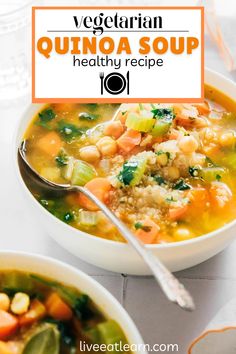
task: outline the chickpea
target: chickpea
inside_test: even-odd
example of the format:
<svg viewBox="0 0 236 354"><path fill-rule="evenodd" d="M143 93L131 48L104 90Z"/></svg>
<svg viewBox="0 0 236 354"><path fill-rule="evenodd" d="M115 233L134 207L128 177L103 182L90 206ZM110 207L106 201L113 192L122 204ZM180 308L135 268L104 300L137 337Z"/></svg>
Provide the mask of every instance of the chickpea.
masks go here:
<svg viewBox="0 0 236 354"><path fill-rule="evenodd" d="M182 241L187 240L193 238L193 234L192 233L188 228L184 227L179 227L174 233L174 239L177 241Z"/></svg>
<svg viewBox="0 0 236 354"><path fill-rule="evenodd" d="M0 309L4 311L8 311L10 306L10 300L7 294L3 293L0 293Z"/></svg>
<svg viewBox="0 0 236 354"><path fill-rule="evenodd" d="M157 155L156 159L157 163L161 165L162 166L166 166L168 162L168 158L167 153L164 153Z"/></svg>
<svg viewBox="0 0 236 354"><path fill-rule="evenodd" d="M224 147L233 147L235 145L236 141L236 137L233 131L230 131L226 132L221 135L220 136L219 141L221 146Z"/></svg>
<svg viewBox="0 0 236 354"><path fill-rule="evenodd" d="M192 153L196 151L198 147L198 143L196 139L194 137L190 135L191 136L184 136L180 139L178 144L180 149L185 153Z"/></svg>
<svg viewBox="0 0 236 354"><path fill-rule="evenodd" d="M80 154L81 159L88 162L96 162L100 157L100 153L98 149L95 145L90 145L88 146L82 147L79 152Z"/></svg>
<svg viewBox="0 0 236 354"><path fill-rule="evenodd" d="M174 166L169 166L171 167L166 167L164 171L164 175L172 181L179 179L180 175L180 172L178 168Z"/></svg>
<svg viewBox="0 0 236 354"><path fill-rule="evenodd" d="M21 315L27 312L28 309L30 304L30 296L25 293L24 293L19 292L15 294L12 300L11 306L11 310L14 314L19 315Z"/></svg>
<svg viewBox="0 0 236 354"><path fill-rule="evenodd" d="M108 136L105 136L98 141L96 145L99 150L103 156L110 156L114 155L117 151L117 145L115 140Z"/></svg>

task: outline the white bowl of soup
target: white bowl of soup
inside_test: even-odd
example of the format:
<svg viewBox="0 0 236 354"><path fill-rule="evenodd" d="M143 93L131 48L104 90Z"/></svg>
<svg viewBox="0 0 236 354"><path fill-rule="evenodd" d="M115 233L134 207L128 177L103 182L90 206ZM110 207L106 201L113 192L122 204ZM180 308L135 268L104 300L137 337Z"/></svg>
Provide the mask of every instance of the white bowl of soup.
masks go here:
<svg viewBox="0 0 236 354"><path fill-rule="evenodd" d="M102 351L109 352L113 348L117 348L118 352L126 347L126 351L133 348L135 352L146 353L144 346L140 346L138 351L138 346L144 343L135 325L127 313L113 296L97 282L82 272L66 264L50 258L37 255L15 252L1 251L0 256L1 260L0 273L0 352L9 354L32 353L38 353L47 354L51 353L58 354L63 354L92 351L91 348L101 347Z"/></svg>
<svg viewBox="0 0 236 354"><path fill-rule="evenodd" d="M173 271L181 270L201 263L224 249L235 236L236 199L236 190L234 181L236 177L236 104L233 100L236 95L236 84L211 70L205 70L205 101L201 104L133 104L129 105L69 104L31 105L22 117L17 131L16 150L23 138L27 140L27 158L34 168L44 177L57 183L69 183L85 186L112 209L116 214L134 233L143 242ZM22 177L16 156L17 174L29 205L49 234L61 245L73 254L90 263L112 271L140 275L150 274L142 260L124 240L115 228L89 200L79 193L71 193L59 198L41 193L27 176Z"/></svg>

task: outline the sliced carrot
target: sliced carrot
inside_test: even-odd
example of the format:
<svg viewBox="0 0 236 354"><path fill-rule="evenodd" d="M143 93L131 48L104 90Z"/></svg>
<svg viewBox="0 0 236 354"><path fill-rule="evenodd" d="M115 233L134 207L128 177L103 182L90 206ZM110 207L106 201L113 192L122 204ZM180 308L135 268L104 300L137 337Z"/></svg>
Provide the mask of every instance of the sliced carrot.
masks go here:
<svg viewBox="0 0 236 354"><path fill-rule="evenodd" d="M194 107L196 107L198 111L199 114L201 115L205 115L209 114L210 110L209 106L207 102L202 103L194 104Z"/></svg>
<svg viewBox="0 0 236 354"><path fill-rule="evenodd" d="M134 147L140 144L141 140L141 133L135 130L129 129L126 132L121 135L117 141L117 143L119 147L120 150L127 153L131 151Z"/></svg>
<svg viewBox="0 0 236 354"><path fill-rule="evenodd" d="M42 137L37 141L36 146L42 151L47 154L52 156L52 157L56 156L59 152L63 144L63 143L60 137L56 132L53 131L48 133Z"/></svg>
<svg viewBox="0 0 236 354"><path fill-rule="evenodd" d="M37 299L33 299L31 303L30 308L27 312L19 317L19 325L22 326L26 326L31 325L36 322L45 317L47 312L45 307L44 304Z"/></svg>
<svg viewBox="0 0 236 354"><path fill-rule="evenodd" d="M172 221L176 221L182 219L186 214L188 210L189 206L189 205L185 204L187 205L185 205L178 207L174 208L170 208L168 214L170 220Z"/></svg>
<svg viewBox="0 0 236 354"><path fill-rule="evenodd" d="M195 212L198 211L203 211L205 208L208 201L209 203L209 195L208 191L205 188L201 187L197 187L192 189L188 192L188 196L190 200L190 207L191 211Z"/></svg>
<svg viewBox="0 0 236 354"><path fill-rule="evenodd" d="M136 230L135 234L142 242L146 244L150 244L155 242L159 233L160 228L159 227L155 222L148 218L141 222L142 228L140 228L137 230Z"/></svg>
<svg viewBox="0 0 236 354"><path fill-rule="evenodd" d="M105 127L104 131L104 135L114 137L116 139L118 139L122 134L124 130L124 127L120 121L110 121Z"/></svg>
<svg viewBox="0 0 236 354"><path fill-rule="evenodd" d="M71 309L62 299L56 292L52 292L47 299L45 304L48 314L53 318L57 320L63 320L61 321L70 320L73 316L73 314Z"/></svg>
<svg viewBox="0 0 236 354"><path fill-rule="evenodd" d="M109 181L105 178L97 177L99 178L95 178L87 183L85 186L88 190L92 192L98 199L105 203L108 201L109 195L109 191L110 191L112 187ZM78 202L80 206L86 209L92 211L96 211L100 209L91 201L91 200L81 193L79 193L77 199Z"/></svg>
<svg viewBox="0 0 236 354"><path fill-rule="evenodd" d="M18 325L18 321L16 317L6 311L0 310L0 340L2 340L6 339L12 335L14 334L17 329Z"/></svg>

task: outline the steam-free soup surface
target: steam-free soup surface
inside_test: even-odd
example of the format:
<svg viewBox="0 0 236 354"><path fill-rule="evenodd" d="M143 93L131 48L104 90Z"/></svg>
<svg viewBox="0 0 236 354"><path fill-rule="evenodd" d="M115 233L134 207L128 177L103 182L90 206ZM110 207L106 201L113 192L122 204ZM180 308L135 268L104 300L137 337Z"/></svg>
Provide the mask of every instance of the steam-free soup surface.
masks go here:
<svg viewBox="0 0 236 354"><path fill-rule="evenodd" d="M58 183L69 183L85 186L112 209L121 220L126 223L139 239L146 243L159 243L174 242L194 238L212 231L233 220L236 215L236 132L235 103L223 94L210 87L206 87L205 92L206 98L203 104L142 104L116 105L94 104L52 104L44 107L33 119L25 134L27 141L27 157L34 168L44 177ZM78 193L68 193L64 198L52 198L44 195L30 184L31 191L43 207L60 219L74 227L92 234L112 240L123 240L117 230L87 198Z"/></svg>
<svg viewBox="0 0 236 354"><path fill-rule="evenodd" d="M94 304L87 295L81 293L75 289L35 274L25 273L13 270L0 272L0 354L77 354L82 352L95 352L87 347L96 344L101 344L105 345L119 343L120 347L127 342L125 336L121 328L114 320L105 318L102 313Z"/></svg>

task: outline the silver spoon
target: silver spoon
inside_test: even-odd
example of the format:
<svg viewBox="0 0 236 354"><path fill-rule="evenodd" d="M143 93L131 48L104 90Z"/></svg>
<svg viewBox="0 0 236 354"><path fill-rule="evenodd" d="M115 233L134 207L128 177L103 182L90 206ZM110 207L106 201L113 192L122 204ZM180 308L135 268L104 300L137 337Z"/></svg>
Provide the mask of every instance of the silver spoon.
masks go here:
<svg viewBox="0 0 236 354"><path fill-rule="evenodd" d="M26 139L21 144L18 151L20 160L19 163L24 162L25 167L37 183L44 189L56 192L60 192L77 191L82 193L96 204L117 228L123 236L142 258L148 266L165 294L170 301L178 304L182 308L191 312L195 308L193 300L189 293L173 274L167 269L157 257L153 255L152 251L145 247L143 243L122 223L110 209L87 189L83 187L66 184L57 184L50 181L39 175L35 169L30 165L26 157Z"/></svg>

